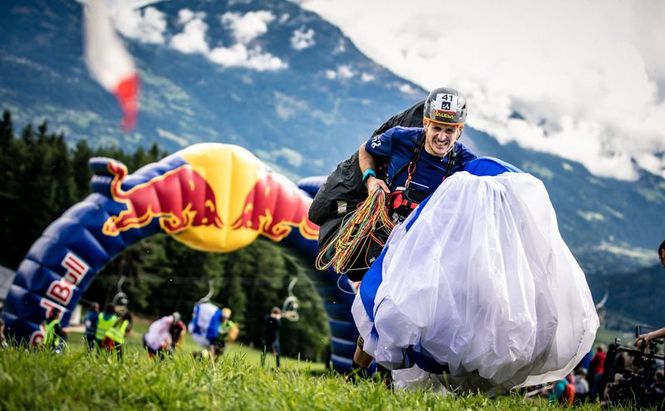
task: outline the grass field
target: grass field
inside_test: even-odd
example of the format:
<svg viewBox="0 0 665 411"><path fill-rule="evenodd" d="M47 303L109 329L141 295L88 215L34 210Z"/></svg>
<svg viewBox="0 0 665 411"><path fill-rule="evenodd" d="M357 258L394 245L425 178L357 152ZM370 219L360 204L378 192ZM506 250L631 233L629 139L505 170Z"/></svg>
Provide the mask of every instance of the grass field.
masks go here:
<svg viewBox="0 0 665 411"><path fill-rule="evenodd" d="M263 360L260 352L240 345L231 345L227 351L216 363L195 358L190 354L198 348L190 339L173 358L162 361L149 360L140 345L140 338L146 326L138 322L134 334L129 339L124 360L118 361L114 355L88 353L82 343L82 335L72 333L67 351L63 355L12 348L0 351L0 410L52 410L131 410L135 409L162 410L423 410L473 410L486 409L517 410L564 409L558 405L550 406L545 399L525 399L516 393L492 399L477 395L445 396L428 392L392 391L376 380L357 380L350 382L340 375L325 369L323 365L286 358L281 368L276 369L272 357ZM600 409L596 403L577 408L583 410Z"/></svg>

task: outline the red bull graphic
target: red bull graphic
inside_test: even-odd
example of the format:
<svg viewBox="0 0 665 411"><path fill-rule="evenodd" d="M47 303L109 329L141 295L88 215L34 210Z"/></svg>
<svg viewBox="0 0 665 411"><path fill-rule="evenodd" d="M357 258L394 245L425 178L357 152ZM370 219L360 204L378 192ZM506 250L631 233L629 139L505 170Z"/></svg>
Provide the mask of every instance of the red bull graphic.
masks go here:
<svg viewBox="0 0 665 411"><path fill-rule="evenodd" d="M237 230L243 228L254 230L274 241L280 241L290 234L293 227L297 227L304 238L314 240L318 238L319 227L310 221L307 216L309 204L303 201L302 196L295 187L285 186L284 182L278 180L272 172L267 172L254 184L245 198L241 216L233 222L232 228Z"/></svg>
<svg viewBox="0 0 665 411"><path fill-rule="evenodd" d="M63 326L67 325L78 300L104 266L127 247L157 233L167 233L187 246L203 251L231 252L251 244L260 235L279 242L313 261L315 255L319 228L307 219L311 197L287 179L272 171L249 151L237 146L208 143L194 145L138 170L131 175L121 162L107 158L93 158L88 162L93 174L91 182L92 193L51 224L33 246L18 268L2 313L7 333L18 340L37 344L43 337L43 322L51 311L58 309ZM334 329L348 329L349 344L355 346L355 329L352 323L335 320ZM326 282L337 290L337 273L315 273L317 281ZM343 304L350 304L349 290L334 293L336 311ZM350 367L351 359L343 357L332 347L332 362Z"/></svg>
<svg viewBox="0 0 665 411"><path fill-rule="evenodd" d="M134 228L141 228L151 223L153 219L158 218L162 229L169 234L175 234L194 226L214 226L221 229L224 225L218 214L216 197L214 192L206 180L188 164L182 165L159 176L125 191L121 187L124 179L127 174L127 168L121 163L111 160L108 164L108 170L114 175L110 190L113 200L124 204L127 208L118 215L108 218L101 229L103 233L110 236L116 236L121 232Z"/></svg>

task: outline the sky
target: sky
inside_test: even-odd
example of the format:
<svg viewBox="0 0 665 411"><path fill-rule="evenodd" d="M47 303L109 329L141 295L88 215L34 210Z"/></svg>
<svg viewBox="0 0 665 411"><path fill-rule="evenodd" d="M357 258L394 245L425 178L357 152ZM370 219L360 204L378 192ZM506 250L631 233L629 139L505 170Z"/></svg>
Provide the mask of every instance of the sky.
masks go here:
<svg viewBox="0 0 665 411"><path fill-rule="evenodd" d="M493 135L503 143L514 141L524 147L555 154L584 164L593 174L628 180L637 178L636 165L665 177L665 48L665 2L660 0L620 1L613 0L501 1L469 0L465 1L303 0L298 2L303 7L317 13L340 28L363 53L397 74L427 89L444 86L457 88L468 97L470 107L468 124Z"/></svg>
<svg viewBox="0 0 665 411"><path fill-rule="evenodd" d="M514 141L526 148L554 154L584 164L592 174L626 180L637 179L639 167L665 178L665 46L665 0L568 0L546 1L516 0L468 0L463 2L447 0L293 0L340 28L363 53L400 76L426 89L444 86L456 88L467 96L470 108L467 124L495 136L502 144ZM159 43L186 53L198 53L225 67L243 67L259 71L288 69L288 62L256 46L255 38L270 35L270 28L288 17L260 10L242 14L228 12L214 18L213 22L202 13L186 9L180 11L175 31L170 31L164 14L151 6L139 10L138 6L158 2L154 0L107 0L113 10L116 27L124 36L150 43ZM317 33L311 28L304 26L294 32L291 40L293 49L302 50L316 45ZM233 33L234 43L221 45L207 37L208 24L220 24ZM326 73L329 79L344 79L354 75L350 67L339 67ZM369 76L362 81L374 81Z"/></svg>

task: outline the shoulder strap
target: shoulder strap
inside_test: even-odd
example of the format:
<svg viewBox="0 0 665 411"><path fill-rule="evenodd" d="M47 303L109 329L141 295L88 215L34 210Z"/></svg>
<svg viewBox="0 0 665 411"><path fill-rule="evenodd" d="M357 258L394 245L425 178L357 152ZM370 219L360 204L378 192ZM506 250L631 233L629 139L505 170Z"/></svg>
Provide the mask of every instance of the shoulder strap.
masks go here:
<svg viewBox="0 0 665 411"><path fill-rule="evenodd" d="M420 137L416 140L416 144L412 151L412 155L409 161L401 166L395 173L389 181L386 182L390 185L391 181L395 179L400 173L407 169L410 164L418 159L420 152L424 146L425 139L425 135L424 130Z"/></svg>

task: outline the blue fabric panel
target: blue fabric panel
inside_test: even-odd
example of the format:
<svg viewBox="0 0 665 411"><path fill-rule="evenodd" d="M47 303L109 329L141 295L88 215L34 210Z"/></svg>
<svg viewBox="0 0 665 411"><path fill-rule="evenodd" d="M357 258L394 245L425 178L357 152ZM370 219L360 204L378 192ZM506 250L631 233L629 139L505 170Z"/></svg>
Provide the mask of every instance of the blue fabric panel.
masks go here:
<svg viewBox="0 0 665 411"><path fill-rule="evenodd" d="M464 170L472 174L480 176L495 176L507 172L521 172L523 171L511 164L495 158L489 157L480 157L471 161L465 165Z"/></svg>
<svg viewBox="0 0 665 411"><path fill-rule="evenodd" d="M343 356L349 358L353 358L355 350L356 344L356 340L346 340L339 338L335 337L331 337L331 353L336 355Z"/></svg>
<svg viewBox="0 0 665 411"><path fill-rule="evenodd" d="M330 328L332 336L347 340L354 341L356 340L359 334L353 321L348 321L329 319L328 321Z"/></svg>

